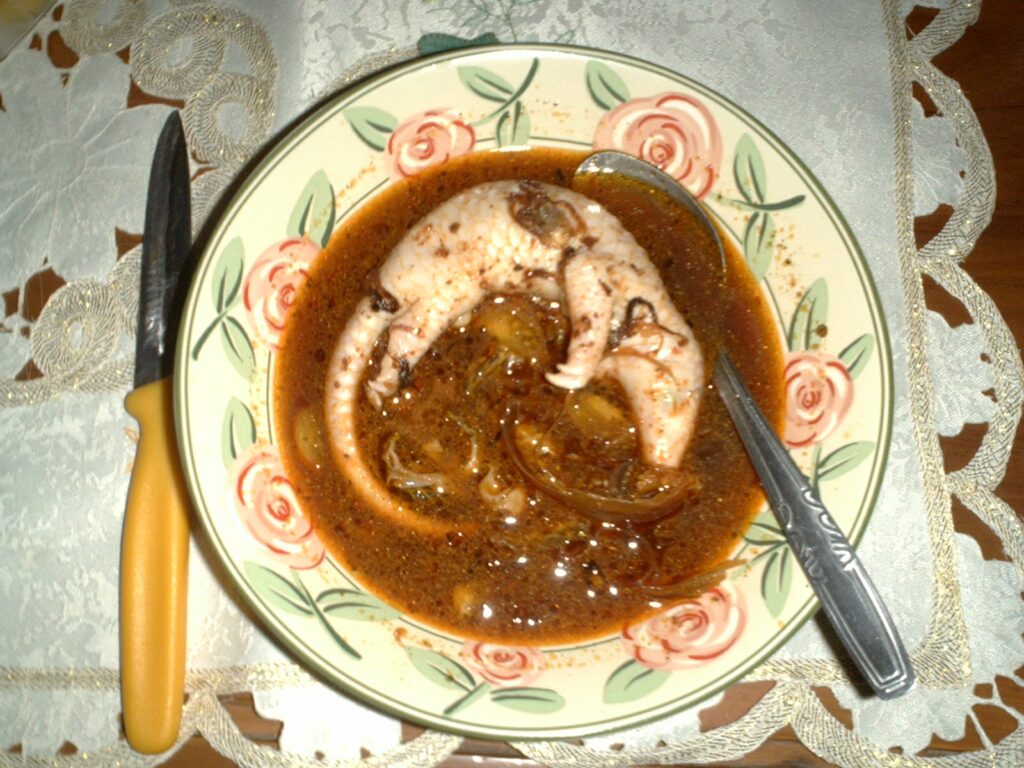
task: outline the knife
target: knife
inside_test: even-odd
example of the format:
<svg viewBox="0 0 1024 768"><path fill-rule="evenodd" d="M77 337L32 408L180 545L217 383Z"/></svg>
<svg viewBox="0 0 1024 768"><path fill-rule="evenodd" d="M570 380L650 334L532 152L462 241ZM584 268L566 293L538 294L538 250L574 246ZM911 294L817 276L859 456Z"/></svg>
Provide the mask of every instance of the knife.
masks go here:
<svg viewBox="0 0 1024 768"><path fill-rule="evenodd" d="M184 690L188 548L188 497L179 463L172 407L172 378L177 322L172 316L191 244L190 196L188 154L179 114L175 110L169 117L158 140L149 181L142 254L134 387L125 400L125 408L139 423L140 436L127 499L121 551L120 586L120 652L123 723L129 744L139 752L154 754L170 749L178 737Z"/></svg>

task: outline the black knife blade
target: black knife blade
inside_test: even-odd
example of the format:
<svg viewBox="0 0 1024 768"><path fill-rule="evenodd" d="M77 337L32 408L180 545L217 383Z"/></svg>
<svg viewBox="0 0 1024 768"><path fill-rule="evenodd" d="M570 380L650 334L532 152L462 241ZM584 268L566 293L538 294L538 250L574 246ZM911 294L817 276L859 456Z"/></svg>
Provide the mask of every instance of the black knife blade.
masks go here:
<svg viewBox="0 0 1024 768"><path fill-rule="evenodd" d="M180 280L187 261L191 242L190 186L187 146L179 113L175 109L166 122L157 143L148 190L142 253L134 383L135 388L172 375L178 322L172 315L180 289Z"/></svg>

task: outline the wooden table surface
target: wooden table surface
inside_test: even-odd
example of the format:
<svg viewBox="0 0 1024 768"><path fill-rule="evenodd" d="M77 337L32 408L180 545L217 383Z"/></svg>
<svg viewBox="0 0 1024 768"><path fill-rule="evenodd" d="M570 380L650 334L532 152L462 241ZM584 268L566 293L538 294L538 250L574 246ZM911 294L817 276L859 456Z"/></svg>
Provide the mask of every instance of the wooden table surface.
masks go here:
<svg viewBox="0 0 1024 768"><path fill-rule="evenodd" d="M1024 339L1024 271L1019 260L1024 256L1024 150L1020 135L1024 126L1024 5L1006 0L985 0L979 20L952 48L934 59L937 66L960 83L980 120L994 156L998 191L995 216L966 262L967 271L994 300L1008 322L1016 340ZM747 757L727 765L821 766L827 764L803 747L789 728L784 728ZM507 746L482 742L468 742L442 766L514 766L525 768L535 765ZM236 694L222 699L245 734L260 743L275 746L281 723L261 719L254 711L250 694ZM740 717L771 685L766 683L734 685L719 705L701 716L706 729ZM192 738L166 765L180 768L210 768L233 765L197 736ZM1015 454L998 494L1020 513L1024 508L1024 437L1018 432ZM963 466L974 453L984 432L984 426L968 428L958 437L941 440L948 471ZM986 556L1000 556L999 541L968 512L954 503L957 530L970 533L980 541ZM994 707L976 707L976 713L989 741L998 742L1016 726L1012 718ZM925 286L929 306L945 314L953 326L968 319L963 307L933 286ZM935 739L926 754L935 756L980 748L982 742L972 723L967 724L967 737L955 743ZM916 223L919 245L925 242L940 228L950 210L942 210ZM996 682L1004 699L1024 713L1024 690L1003 677ZM911 31L922 28L935 12L919 8L909 17ZM826 691L824 698L848 725L849 719ZM406 728L409 738L420 731L414 727Z"/></svg>

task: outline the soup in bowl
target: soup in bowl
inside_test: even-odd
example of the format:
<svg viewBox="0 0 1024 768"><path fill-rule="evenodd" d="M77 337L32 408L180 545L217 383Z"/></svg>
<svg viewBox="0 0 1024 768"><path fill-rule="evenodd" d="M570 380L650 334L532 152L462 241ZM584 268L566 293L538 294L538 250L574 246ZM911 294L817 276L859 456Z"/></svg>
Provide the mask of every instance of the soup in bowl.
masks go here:
<svg viewBox="0 0 1024 768"><path fill-rule="evenodd" d="M301 505L330 553L358 583L409 618L455 636L518 647L569 644L619 632L715 586L736 562L728 559L763 502L758 482L709 376L719 348L726 346L770 420L782 423L782 353L771 313L755 280L730 245L724 271L717 248L687 211L632 181L612 178L573 184L573 171L587 154L555 148L467 154L386 188L342 224L310 269L289 310L274 365L273 410L281 459Z"/></svg>

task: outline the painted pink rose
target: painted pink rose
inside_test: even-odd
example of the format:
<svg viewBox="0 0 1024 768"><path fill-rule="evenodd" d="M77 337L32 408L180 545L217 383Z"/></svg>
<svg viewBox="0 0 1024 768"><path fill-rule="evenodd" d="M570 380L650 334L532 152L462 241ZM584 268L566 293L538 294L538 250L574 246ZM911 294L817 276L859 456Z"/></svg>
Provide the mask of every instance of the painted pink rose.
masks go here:
<svg viewBox="0 0 1024 768"><path fill-rule="evenodd" d="M461 651L461 655L474 670L490 683L500 686L528 686L537 679L546 666L545 658L539 650L527 647L510 647L482 642L467 641Z"/></svg>
<svg viewBox="0 0 1024 768"><path fill-rule="evenodd" d="M324 546L315 533L311 522L299 506L294 487L285 475L280 459L275 449L265 446L255 446L239 457L234 466L234 479L229 492L241 521L256 540L265 546L284 564L294 569L309 569L318 566L325 556Z"/></svg>
<svg viewBox="0 0 1024 768"><path fill-rule="evenodd" d="M743 631L745 624L745 611L741 594L727 581L696 598L685 601L645 621L629 626L623 631L622 638L627 651L641 664L652 669L681 669L699 666L719 657L731 647Z"/></svg>
<svg viewBox="0 0 1024 768"><path fill-rule="evenodd" d="M845 365L835 356L825 353L801 351L787 355L784 376L786 400L786 422L784 440L791 447L803 447L822 442L838 427L851 407L854 396L853 382Z"/></svg>
<svg viewBox="0 0 1024 768"><path fill-rule="evenodd" d="M298 290L308 275L309 267L322 249L307 237L281 241L269 247L261 253L246 276L243 288L243 302L251 325L258 336L277 349L288 313L295 301Z"/></svg>
<svg viewBox="0 0 1024 768"><path fill-rule="evenodd" d="M475 130L456 113L441 109L434 109L411 117L402 123L391 133L385 150L390 178L397 180L415 175L430 167L446 162L450 158L470 153L475 144Z"/></svg>
<svg viewBox="0 0 1024 768"><path fill-rule="evenodd" d="M722 139L716 123L706 106L693 97L677 93L663 93L652 97L632 99L617 106L604 115L596 128L593 141L594 148L619 150L636 156L649 162L675 178L699 198L709 191L717 178L722 156Z"/></svg>

